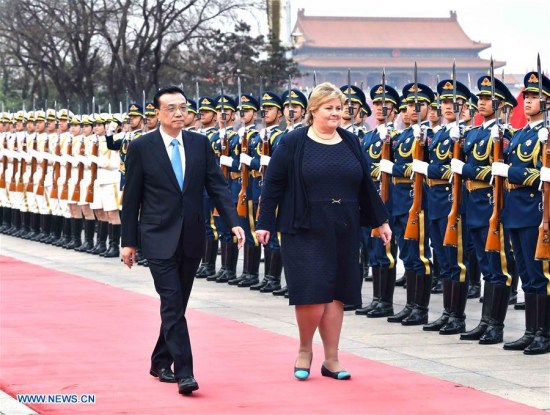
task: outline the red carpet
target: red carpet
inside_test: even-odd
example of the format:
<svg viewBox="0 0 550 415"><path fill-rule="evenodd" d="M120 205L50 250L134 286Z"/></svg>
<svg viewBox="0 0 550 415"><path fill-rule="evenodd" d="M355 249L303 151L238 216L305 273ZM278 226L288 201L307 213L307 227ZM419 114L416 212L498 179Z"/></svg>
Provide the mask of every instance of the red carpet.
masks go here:
<svg viewBox="0 0 550 415"><path fill-rule="evenodd" d="M293 378L292 367L297 345L295 340L234 321L191 310L188 314L195 359L195 374L201 389L190 397L179 396L176 385L161 383L148 375L149 357L159 326L158 300L79 277L32 265L5 257L0 257L0 388L13 396L17 394L96 394L95 405L43 404L28 405L40 413L49 414L176 414L377 414L535 414L541 411L469 388L347 354L342 359L353 374L352 381L336 381L321 377L319 370L322 354L320 348L315 349L314 366L310 380L301 383ZM434 396L434 390L439 398L424 399Z"/></svg>

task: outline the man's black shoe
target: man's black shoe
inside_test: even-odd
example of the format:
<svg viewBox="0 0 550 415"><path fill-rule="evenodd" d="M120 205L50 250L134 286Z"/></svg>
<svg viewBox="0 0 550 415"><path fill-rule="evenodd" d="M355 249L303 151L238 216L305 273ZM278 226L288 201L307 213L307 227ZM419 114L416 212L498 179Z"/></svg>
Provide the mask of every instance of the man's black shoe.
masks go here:
<svg viewBox="0 0 550 415"><path fill-rule="evenodd" d="M151 376L159 378L160 383L161 382L172 383L176 383L175 375L174 374L171 368L163 368L159 369L155 368L151 368L150 370L150 374Z"/></svg>
<svg viewBox="0 0 550 415"><path fill-rule="evenodd" d="M185 378L184 378L177 381L178 385L179 393L185 395L189 395L193 393L191 392L198 390L199 388L198 384L194 378L194 377L190 376Z"/></svg>

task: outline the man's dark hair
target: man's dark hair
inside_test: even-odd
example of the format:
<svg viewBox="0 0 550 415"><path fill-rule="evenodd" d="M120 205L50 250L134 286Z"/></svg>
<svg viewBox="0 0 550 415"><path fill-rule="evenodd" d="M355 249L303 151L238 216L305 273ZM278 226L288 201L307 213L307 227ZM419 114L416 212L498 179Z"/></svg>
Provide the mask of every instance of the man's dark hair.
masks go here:
<svg viewBox="0 0 550 415"><path fill-rule="evenodd" d="M155 95L153 99L153 106L157 109L159 109L159 100L162 95L169 94L179 93L183 95L184 99L187 101L186 97L183 91L180 87L176 86L166 86L168 87L163 87L158 90Z"/></svg>

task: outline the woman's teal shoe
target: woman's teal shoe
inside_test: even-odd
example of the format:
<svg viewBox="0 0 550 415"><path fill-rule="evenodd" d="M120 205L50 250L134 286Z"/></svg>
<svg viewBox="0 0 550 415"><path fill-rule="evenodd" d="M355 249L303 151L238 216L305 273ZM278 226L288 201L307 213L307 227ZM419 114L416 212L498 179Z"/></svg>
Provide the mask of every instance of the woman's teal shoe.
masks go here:
<svg viewBox="0 0 550 415"><path fill-rule="evenodd" d="M330 377L337 380L348 380L351 378L351 374L349 372L345 371L333 372L326 368L324 364L323 364L321 368L321 372L322 376L329 377Z"/></svg>
<svg viewBox="0 0 550 415"><path fill-rule="evenodd" d="M296 379L301 380L307 380L310 374L310 369L294 367L294 375Z"/></svg>

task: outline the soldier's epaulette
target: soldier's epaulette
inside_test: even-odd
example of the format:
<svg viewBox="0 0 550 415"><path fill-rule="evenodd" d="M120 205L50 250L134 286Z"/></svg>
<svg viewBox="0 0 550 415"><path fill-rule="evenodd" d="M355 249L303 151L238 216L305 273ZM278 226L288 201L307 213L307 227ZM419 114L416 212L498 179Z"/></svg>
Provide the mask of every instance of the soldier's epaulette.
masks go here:
<svg viewBox="0 0 550 415"><path fill-rule="evenodd" d="M275 139L276 138L283 133L281 130L277 129L273 130L270 137L270 144L273 144L273 142Z"/></svg>
<svg viewBox="0 0 550 415"><path fill-rule="evenodd" d="M525 173L524 171L524 175L526 175L526 176L523 181L522 185L527 186L533 186L536 180L540 179L540 172L538 169L532 168L527 168Z"/></svg>
<svg viewBox="0 0 550 415"><path fill-rule="evenodd" d="M537 124L534 128L533 126L533 130L538 131L542 128L543 128L544 123L541 123Z"/></svg>

